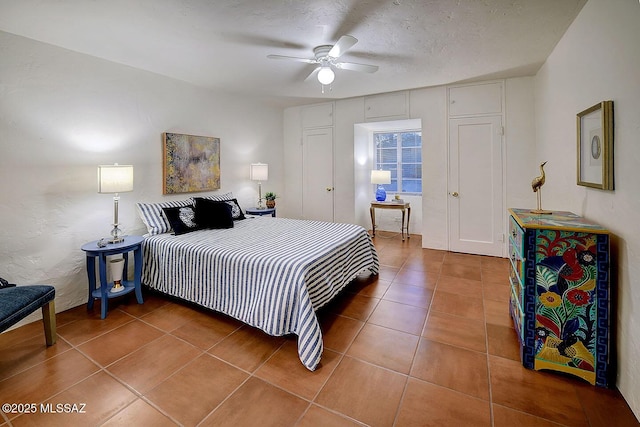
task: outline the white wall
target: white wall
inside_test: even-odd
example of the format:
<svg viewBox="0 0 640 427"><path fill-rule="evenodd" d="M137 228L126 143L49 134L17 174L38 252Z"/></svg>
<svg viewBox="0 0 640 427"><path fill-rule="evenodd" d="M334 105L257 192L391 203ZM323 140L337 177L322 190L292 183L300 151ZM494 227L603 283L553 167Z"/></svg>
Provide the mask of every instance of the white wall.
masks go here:
<svg viewBox="0 0 640 427"><path fill-rule="evenodd" d="M554 50L535 79L537 158L548 160L544 208L569 210L595 221L610 229L612 233L612 269L615 311L612 316L616 339L614 352L617 356L617 385L638 418L640 418L640 298L640 224L637 217L640 210L640 193L637 188L640 181L640 145L638 141L640 133L640 3L636 0L589 0ZM614 146L615 192L576 186L576 113L604 100L614 100Z"/></svg>
<svg viewBox="0 0 640 427"><path fill-rule="evenodd" d="M448 162L447 129L447 118L446 87L436 87L414 90L410 91L410 106L411 118L421 120L422 124L423 187L422 200L422 246L426 248L441 249L448 249L447 218L447 166Z"/></svg>
<svg viewBox="0 0 640 427"><path fill-rule="evenodd" d="M422 246L427 248L448 250L447 184L448 166L447 102L446 86L417 89L409 92L409 119L420 119L422 124L423 162L423 196L412 198L412 223L409 231L422 235ZM336 185L335 220L357 223L365 227L371 227L367 204L373 195L372 186L360 184L367 181L370 166L366 162L369 156L357 143L354 148L354 138L366 138L366 125L358 125L364 122L364 97L336 101L334 120L335 130L334 154L337 182L340 186L340 196ZM507 207L536 207L536 200L530 186L531 179L538 173L535 161L535 140L533 88L533 77L509 79L505 81L506 106L505 141L507 164L505 174L507 193ZM297 202L296 198L301 199L302 189L301 176L301 107L292 107L285 110L284 129L287 200L283 213L288 216L302 217L301 202ZM395 230L399 227L395 222L398 212L378 211L381 216L383 230ZM347 184L355 187L345 188ZM505 225L507 213L505 208Z"/></svg>
<svg viewBox="0 0 640 427"><path fill-rule="evenodd" d="M506 124L505 128L506 150L506 198L507 208L533 208L537 207L536 194L532 191L531 182L539 173L538 167L541 162L536 156L536 148L534 92L534 80L532 76L523 78L507 79L505 86L505 110ZM546 207L546 186L543 201L543 207Z"/></svg>
<svg viewBox="0 0 640 427"><path fill-rule="evenodd" d="M86 303L88 290L84 254L80 249L83 243L109 235L113 218L113 201L111 195L97 194L97 164L134 164L134 192L120 194L120 221L126 234L142 234L146 231L135 210L135 202L186 198L192 195L162 196L162 133L166 131L219 137L221 141L221 191L233 191L243 206L252 206L257 198L257 186L248 179L250 163L259 161L270 164L269 181L263 184L263 190L281 193L283 188L282 109L264 106L258 99L242 99L227 94L208 91L185 83L6 33L0 32L0 191L3 201L0 205L0 276L19 284L49 283L56 287L56 309L60 311ZM20 324L39 317L38 312Z"/></svg>
<svg viewBox="0 0 640 427"><path fill-rule="evenodd" d="M334 222L356 223L366 228L372 227L369 211L369 203L374 197L374 190L370 183L369 173L371 169L372 151L369 142L368 127L371 123L365 123L365 109L363 97L333 101L333 129L334 141L333 145L334 191ZM284 109L284 138L286 201L279 210L284 216L295 218L303 218L302 197L303 190L302 177L302 111L306 106L298 106ZM422 234L422 196L405 196L406 201L411 202L411 216L410 233L415 234ZM400 232L399 211L387 211L377 210L377 229Z"/></svg>
<svg viewBox="0 0 640 427"><path fill-rule="evenodd" d="M354 98L335 102L334 122L335 126L334 151L334 203L336 207L334 215L334 222L357 223L355 211L355 201L357 188L355 184L356 180L354 169L356 161L354 147L355 130L353 124L362 122L364 118L363 98Z"/></svg>

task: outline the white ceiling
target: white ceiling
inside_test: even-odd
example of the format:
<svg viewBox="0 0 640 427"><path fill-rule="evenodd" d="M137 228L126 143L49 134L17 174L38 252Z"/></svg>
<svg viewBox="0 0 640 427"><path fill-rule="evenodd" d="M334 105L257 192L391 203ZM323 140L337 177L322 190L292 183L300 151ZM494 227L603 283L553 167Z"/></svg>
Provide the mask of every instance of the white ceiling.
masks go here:
<svg viewBox="0 0 640 427"><path fill-rule="evenodd" d="M310 100L340 98L483 79L534 75L587 0L226 0L0 0L0 30L192 83L196 85L239 93L278 97L285 104L304 103ZM342 56L340 60L378 65L380 70L373 75L339 69L331 89L322 94L318 81L303 81L315 66L303 63L267 59L268 54L311 57L314 46L334 43L343 34L353 35L360 41Z"/></svg>

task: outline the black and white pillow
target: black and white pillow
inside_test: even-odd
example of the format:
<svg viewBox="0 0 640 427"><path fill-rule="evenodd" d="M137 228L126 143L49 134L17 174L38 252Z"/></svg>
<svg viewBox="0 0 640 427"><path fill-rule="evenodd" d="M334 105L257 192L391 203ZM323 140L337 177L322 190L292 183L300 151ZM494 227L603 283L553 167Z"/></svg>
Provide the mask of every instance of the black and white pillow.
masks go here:
<svg viewBox="0 0 640 427"><path fill-rule="evenodd" d="M238 199L233 199L229 200L224 201L230 206L232 218L235 220L240 220L245 219L244 213L243 212L237 200Z"/></svg>
<svg viewBox="0 0 640 427"><path fill-rule="evenodd" d="M236 198L235 199L232 192L222 193L224 194L215 195L211 195L200 197L204 199L216 201L222 201L226 202L230 205L232 212L232 216L234 220L238 220L245 219L244 213L239 204Z"/></svg>
<svg viewBox="0 0 640 427"><path fill-rule="evenodd" d="M196 222L194 207L190 206L185 206L183 207L177 207L163 208L164 215L165 215L173 230L175 235L179 235L205 228L201 226Z"/></svg>
<svg viewBox="0 0 640 427"><path fill-rule="evenodd" d="M163 213L163 208L183 207L188 206L193 206L193 199L190 198L186 200L162 202L162 203L136 203L140 216L147 229L149 235L155 235L169 232L172 228L167 218Z"/></svg>

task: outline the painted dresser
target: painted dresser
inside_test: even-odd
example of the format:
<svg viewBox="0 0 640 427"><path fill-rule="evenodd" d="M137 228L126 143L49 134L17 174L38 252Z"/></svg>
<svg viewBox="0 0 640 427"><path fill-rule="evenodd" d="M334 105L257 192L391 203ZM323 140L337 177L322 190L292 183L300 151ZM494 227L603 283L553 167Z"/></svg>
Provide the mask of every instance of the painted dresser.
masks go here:
<svg viewBox="0 0 640 427"><path fill-rule="evenodd" d="M609 231L570 212L554 212L550 214L533 214L531 210L511 208L510 213L509 245L511 266L510 277L511 290L510 311L520 343L521 361L526 368L558 371L577 376L595 385L606 387L610 381L609 347L610 337L610 274Z"/></svg>

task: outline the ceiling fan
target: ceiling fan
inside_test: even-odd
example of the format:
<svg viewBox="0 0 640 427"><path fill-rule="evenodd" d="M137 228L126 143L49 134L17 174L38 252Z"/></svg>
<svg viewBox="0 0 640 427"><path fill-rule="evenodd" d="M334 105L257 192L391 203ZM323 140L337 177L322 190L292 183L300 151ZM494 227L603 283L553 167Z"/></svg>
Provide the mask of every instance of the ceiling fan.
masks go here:
<svg viewBox="0 0 640 427"><path fill-rule="evenodd" d="M342 62L337 59L359 41L354 37L350 35L343 35L335 45L323 45L313 48L314 58L303 58L279 55L268 55L267 58L274 59L288 60L318 65L308 76L305 81L317 76L318 81L323 85L323 93L324 91L324 85L329 85L334 81L335 75L334 69L342 69L369 73L373 73L377 71L379 67L374 65L363 64L348 62Z"/></svg>

